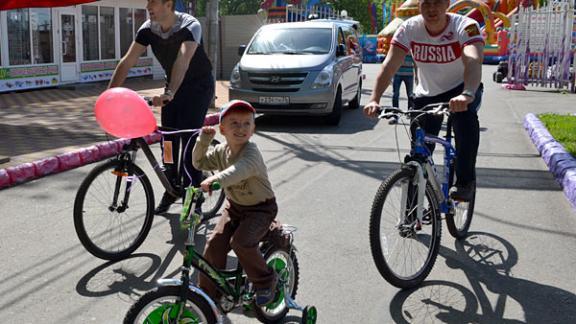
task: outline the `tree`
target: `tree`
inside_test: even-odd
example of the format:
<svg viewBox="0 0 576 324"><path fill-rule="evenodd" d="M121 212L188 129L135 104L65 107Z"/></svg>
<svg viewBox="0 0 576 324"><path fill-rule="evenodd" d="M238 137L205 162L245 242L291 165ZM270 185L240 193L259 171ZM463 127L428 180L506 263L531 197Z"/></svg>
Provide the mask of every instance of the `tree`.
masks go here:
<svg viewBox="0 0 576 324"><path fill-rule="evenodd" d="M382 27L382 0L333 0L329 2L332 3L333 7L339 11L346 10L349 16L356 20L360 22L365 33L370 33L371 25L370 21L370 17L369 4L376 3L377 13L377 23L376 27L377 33Z"/></svg>
<svg viewBox="0 0 576 324"><path fill-rule="evenodd" d="M261 5L262 0L220 0L220 16L231 15L245 15L256 14Z"/></svg>
<svg viewBox="0 0 576 324"><path fill-rule="evenodd" d="M262 0L219 0L219 12L220 16L233 15L245 15L256 14L261 5ZM206 12L207 4L209 0L185 0L185 2L192 2L194 3L193 7L195 8L195 16L205 16Z"/></svg>

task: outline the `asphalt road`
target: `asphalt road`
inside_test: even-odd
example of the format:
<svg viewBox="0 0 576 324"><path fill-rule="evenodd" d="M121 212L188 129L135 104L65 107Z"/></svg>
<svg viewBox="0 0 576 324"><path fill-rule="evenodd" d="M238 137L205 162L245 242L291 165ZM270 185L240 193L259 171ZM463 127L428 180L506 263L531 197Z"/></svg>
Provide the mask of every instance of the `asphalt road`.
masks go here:
<svg viewBox="0 0 576 324"><path fill-rule="evenodd" d="M573 109L574 95L542 91L509 92L491 81L492 65L484 69L486 90L480 115L482 131L478 165L478 188L476 209L469 239L457 244L444 229L440 254L433 270L422 288L401 292L381 278L372 261L368 239L369 210L378 185L399 164L393 127L363 117L360 110L346 111L340 127L328 127L310 118L258 118L254 140L262 150L279 203L281 220L297 226L296 241L300 266L300 282L297 299L299 303L316 305L319 312L318 323L572 323L576 322L576 249L576 215L521 126L526 112L568 112ZM179 205L174 207L172 216L156 216L149 238L132 258L112 264L95 258L83 249L75 234L72 218L73 199L80 182L94 164L0 191L0 317L6 323L119 323L135 299L154 287L156 279L177 275L181 257L177 249L183 238L174 228ZM365 65L364 102L368 97L378 65ZM256 319L234 312L227 317L231 323L255 323ZM298 321L300 314L291 311L286 322ZM161 189L156 180L156 200L160 199ZM390 102L388 91L382 103ZM198 238L203 241L205 229Z"/></svg>

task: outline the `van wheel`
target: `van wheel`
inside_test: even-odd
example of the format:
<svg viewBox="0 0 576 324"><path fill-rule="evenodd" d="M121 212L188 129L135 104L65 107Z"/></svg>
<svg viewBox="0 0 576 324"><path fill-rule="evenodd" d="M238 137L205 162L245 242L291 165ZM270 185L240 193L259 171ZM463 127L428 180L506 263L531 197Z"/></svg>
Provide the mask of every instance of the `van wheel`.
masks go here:
<svg viewBox="0 0 576 324"><path fill-rule="evenodd" d="M358 87L356 95L349 103L349 109L357 109L361 106L360 105L362 90L362 82L363 81L359 80Z"/></svg>
<svg viewBox="0 0 576 324"><path fill-rule="evenodd" d="M333 111L328 115L326 116L325 121L326 124L336 126L339 124L341 118L342 112L342 99L341 88L339 87L337 91L333 107Z"/></svg>

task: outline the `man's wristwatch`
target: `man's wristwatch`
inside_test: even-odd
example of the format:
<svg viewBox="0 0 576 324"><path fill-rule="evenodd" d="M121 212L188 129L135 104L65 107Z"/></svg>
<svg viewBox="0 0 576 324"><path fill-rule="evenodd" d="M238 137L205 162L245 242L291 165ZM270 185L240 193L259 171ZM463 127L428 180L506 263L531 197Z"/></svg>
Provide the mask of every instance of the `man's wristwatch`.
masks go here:
<svg viewBox="0 0 576 324"><path fill-rule="evenodd" d="M475 92L470 90L465 90L460 94L463 95L472 99L473 101L475 98Z"/></svg>
<svg viewBox="0 0 576 324"><path fill-rule="evenodd" d="M172 91L168 89L165 89L164 94L165 95L170 97L173 98L173 96L174 96Z"/></svg>

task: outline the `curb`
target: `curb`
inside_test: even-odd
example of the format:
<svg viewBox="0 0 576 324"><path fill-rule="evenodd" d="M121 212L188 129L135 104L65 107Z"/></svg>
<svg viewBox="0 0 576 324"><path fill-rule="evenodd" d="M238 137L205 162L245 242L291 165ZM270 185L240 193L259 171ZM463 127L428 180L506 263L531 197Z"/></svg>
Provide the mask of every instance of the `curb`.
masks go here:
<svg viewBox="0 0 576 324"><path fill-rule="evenodd" d="M0 170L0 190L28 182L45 176L62 172L83 166L90 163L97 162L116 155L123 150L124 145L131 140L122 138L117 140L98 143L88 147L31 162L25 163ZM219 123L219 113L213 113L205 117L204 125L215 125ZM144 137L147 143L151 145L160 141L162 136L158 131Z"/></svg>
<svg viewBox="0 0 576 324"><path fill-rule="evenodd" d="M565 195L571 204L574 210L576 210L576 159L569 153L565 149L565 148L552 137L542 122L534 114L530 113L525 116L524 123L524 127L527 131L532 141L540 153L547 166L563 189Z"/></svg>

